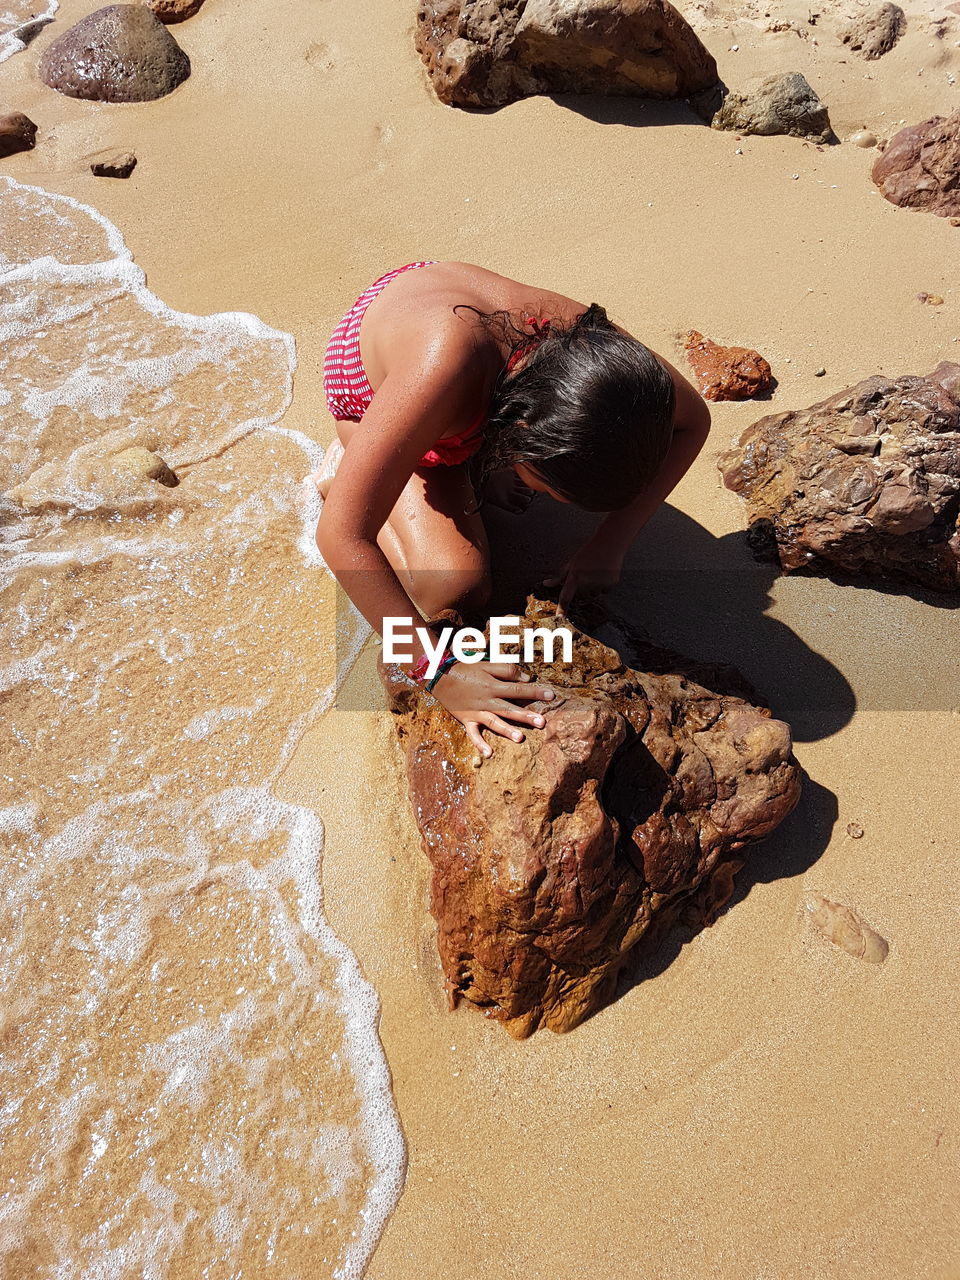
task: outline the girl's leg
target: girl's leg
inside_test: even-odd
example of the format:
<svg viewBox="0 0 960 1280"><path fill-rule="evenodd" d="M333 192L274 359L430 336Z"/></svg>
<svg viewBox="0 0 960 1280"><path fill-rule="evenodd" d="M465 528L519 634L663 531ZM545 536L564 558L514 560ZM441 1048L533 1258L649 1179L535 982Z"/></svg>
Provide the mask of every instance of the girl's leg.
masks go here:
<svg viewBox="0 0 960 1280"><path fill-rule="evenodd" d="M378 537L378 544L417 607L429 619L448 607L468 616L481 612L490 593L489 550L481 515L474 511L474 492L464 466L439 466L415 470ZM328 449L329 469L326 462L316 478L323 497L330 488L337 459L333 452L338 441ZM339 423L340 429L353 427L353 423Z"/></svg>

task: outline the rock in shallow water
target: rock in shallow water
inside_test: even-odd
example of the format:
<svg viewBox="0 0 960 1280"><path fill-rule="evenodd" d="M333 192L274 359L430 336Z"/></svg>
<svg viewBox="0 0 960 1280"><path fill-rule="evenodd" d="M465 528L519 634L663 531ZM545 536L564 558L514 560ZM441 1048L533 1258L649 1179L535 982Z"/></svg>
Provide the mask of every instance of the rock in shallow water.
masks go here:
<svg viewBox="0 0 960 1280"><path fill-rule="evenodd" d="M37 126L23 112L0 114L0 158L35 148Z"/></svg>
<svg viewBox="0 0 960 1280"><path fill-rule="evenodd" d="M833 136L827 109L801 73L768 76L748 92L728 94L712 120L713 128L760 136L783 135L805 138L822 143L828 142Z"/></svg>
<svg viewBox="0 0 960 1280"><path fill-rule="evenodd" d="M393 666L385 669L384 679L406 761L411 798L432 870L432 907L450 1004L466 999L520 1038L542 1026L566 1032L608 1001L628 954L640 941L652 946L676 920L697 927L710 923L730 896L745 844L769 834L795 805L801 786L787 725L740 697L705 687L706 670L648 644L642 654L643 670L627 669L614 649L575 630L574 664L534 665L535 679L549 681L559 694L555 701L533 704L547 719L544 730L531 730L521 745L496 738L493 757L474 769L474 750L460 725ZM553 628L555 606L531 599L523 625Z"/></svg>
<svg viewBox="0 0 960 1280"><path fill-rule="evenodd" d="M684 19L666 0L421 0L418 11L416 43L440 101L459 107L496 107L536 93L605 94L674 99L706 89L717 82L716 62Z"/></svg>
<svg viewBox="0 0 960 1280"><path fill-rule="evenodd" d="M47 85L68 96L76 98L116 103L154 100L170 93L190 75L190 63L187 56L156 16L144 5L119 4L99 9L69 29L45 51L40 63L40 75Z"/></svg>
<svg viewBox="0 0 960 1280"><path fill-rule="evenodd" d="M764 393L772 385L772 373L769 363L757 352L747 348L721 346L692 329L684 337L685 350L696 375L701 394L710 401L739 401Z"/></svg>
<svg viewBox="0 0 960 1280"><path fill-rule="evenodd" d="M960 590L960 532L957 525L960 502L960 364L944 362L927 377L907 375L894 379L876 375L807 409L764 417L745 430L734 447L718 459L725 484L748 501L749 539L757 554L774 556L784 570L807 569L913 582L935 590L950 592Z"/></svg>
<svg viewBox="0 0 960 1280"><path fill-rule="evenodd" d="M937 116L903 129L893 137L875 163L872 172L873 179L886 199L897 205L917 210L928 211L943 217L960 216L960 110L948 117Z"/></svg>

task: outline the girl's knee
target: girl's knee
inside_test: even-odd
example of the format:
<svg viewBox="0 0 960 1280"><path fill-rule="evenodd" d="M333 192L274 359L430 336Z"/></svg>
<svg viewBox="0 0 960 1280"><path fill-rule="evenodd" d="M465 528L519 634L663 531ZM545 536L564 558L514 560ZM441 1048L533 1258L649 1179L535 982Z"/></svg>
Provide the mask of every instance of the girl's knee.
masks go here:
<svg viewBox="0 0 960 1280"><path fill-rule="evenodd" d="M455 570L421 570L412 574L409 589L412 598L425 617L433 617L447 609L451 609L465 617L474 617L485 612L491 593L490 573L484 564Z"/></svg>

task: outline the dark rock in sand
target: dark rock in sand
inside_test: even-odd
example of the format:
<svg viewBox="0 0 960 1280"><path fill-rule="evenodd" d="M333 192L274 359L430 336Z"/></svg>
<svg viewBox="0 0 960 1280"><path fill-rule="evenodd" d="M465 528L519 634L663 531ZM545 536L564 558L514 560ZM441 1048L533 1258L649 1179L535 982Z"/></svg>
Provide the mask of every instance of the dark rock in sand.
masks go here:
<svg viewBox="0 0 960 1280"><path fill-rule="evenodd" d="M748 501L749 541L758 555L775 557L785 571L804 569L912 582L942 592L960 591L960 364L944 362L928 376L871 377L805 410L765 417L745 430L734 447L719 458L725 484Z"/></svg>
<svg viewBox="0 0 960 1280"><path fill-rule="evenodd" d="M0 114L0 158L34 148L37 130L37 126L22 112Z"/></svg>
<svg viewBox="0 0 960 1280"><path fill-rule="evenodd" d="M772 385L772 371L766 359L756 351L746 348L722 346L691 329L684 337L685 350L696 375L699 388L705 398L712 401L739 401L764 393Z"/></svg>
<svg viewBox="0 0 960 1280"><path fill-rule="evenodd" d="M754 88L742 93L729 93L712 120L714 128L755 135L786 135L805 138L822 143L828 142L833 136L827 109L801 73L768 76Z"/></svg>
<svg viewBox="0 0 960 1280"><path fill-rule="evenodd" d="M876 60L892 49L906 29L906 19L903 9L893 3L884 3L859 15L838 32L842 42L868 60Z"/></svg>
<svg viewBox="0 0 960 1280"><path fill-rule="evenodd" d="M927 211L943 217L960 216L960 110L948 117L938 116L905 128L894 136L873 166L872 176L884 197L895 204L912 209Z"/></svg>
<svg viewBox="0 0 960 1280"><path fill-rule="evenodd" d="M190 63L188 57L163 25L145 5L120 4L102 8L89 15L68 30L45 51L40 63L40 73L45 83L67 96L114 103L147 101L159 98L171 92L190 75Z"/></svg>
<svg viewBox="0 0 960 1280"><path fill-rule="evenodd" d="M119 152L104 155L91 161L90 168L94 176L124 179L130 176L137 164L137 157L131 152Z"/></svg>
<svg viewBox="0 0 960 1280"><path fill-rule="evenodd" d="M771 832L797 802L801 784L787 725L729 690L730 674L695 666L647 643L635 659L644 669L630 670L613 649L575 629L574 663L533 664L533 675L558 691L555 701L530 704L545 716L545 729L529 731L520 745L497 737L492 757L476 768L473 748L460 724L394 667L385 668L384 679L406 761L411 798L432 870L432 906L450 1005L466 999L520 1038L542 1026L566 1032L606 1002L633 947L653 947L676 921L696 928L711 923L732 894L734 874L744 864L744 845ZM555 627L555 606L530 598L524 626Z"/></svg>
<svg viewBox="0 0 960 1280"><path fill-rule="evenodd" d="M717 65L686 20L665 0L420 0L415 41L440 101L459 107L496 107L539 92L623 95L664 99L684 97L717 83Z"/></svg>

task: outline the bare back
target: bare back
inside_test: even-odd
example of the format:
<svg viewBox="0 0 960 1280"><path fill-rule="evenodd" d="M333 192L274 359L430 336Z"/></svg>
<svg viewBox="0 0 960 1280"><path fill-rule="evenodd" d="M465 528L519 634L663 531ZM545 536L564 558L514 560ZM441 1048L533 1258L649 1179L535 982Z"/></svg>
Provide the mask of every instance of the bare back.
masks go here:
<svg viewBox="0 0 960 1280"><path fill-rule="evenodd" d="M475 265L459 262L438 262L398 276L369 304L360 328L361 356L369 382L375 391L398 365L409 366L412 351L423 350L425 358L435 357L465 379L475 398L489 399L507 354L504 342L482 325L472 308L482 313L506 311L515 315L549 319L566 327L587 309L584 304L549 290L526 285ZM461 424L450 424L451 434Z"/></svg>

